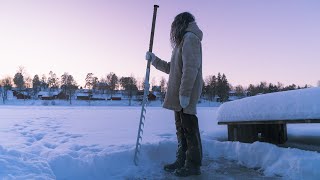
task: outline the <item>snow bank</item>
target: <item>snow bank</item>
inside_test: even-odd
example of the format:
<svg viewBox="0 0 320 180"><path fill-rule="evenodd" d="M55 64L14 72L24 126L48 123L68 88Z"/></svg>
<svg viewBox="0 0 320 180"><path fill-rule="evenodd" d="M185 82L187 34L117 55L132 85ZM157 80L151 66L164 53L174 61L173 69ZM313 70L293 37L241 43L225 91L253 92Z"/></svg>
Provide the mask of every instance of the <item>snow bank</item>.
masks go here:
<svg viewBox="0 0 320 180"><path fill-rule="evenodd" d="M139 166L134 166L133 161L134 147L130 147L122 148L122 151L110 151L107 149L96 153L92 152L87 154L83 153L74 152L58 154L48 159L48 162L36 157L19 153L15 151L12 152L1 149L0 164L1 171L0 178L17 179L98 179L146 179L165 178L165 174L161 168L165 163L172 162L175 158L176 143L173 141L163 141L158 143L149 143L143 145L140 156ZM315 179L320 176L320 171L317 170L320 165L320 157L319 153L294 149L281 148L271 144L257 142L253 144L247 144L236 142L221 142L213 140L203 139L203 146L205 159L212 159L212 163L221 158L233 161L241 165L254 169L259 169L264 175L269 177L278 176L291 179Z"/></svg>
<svg viewBox="0 0 320 180"><path fill-rule="evenodd" d="M162 170L161 163L172 161L175 156L176 143L167 141L169 142L163 142L151 144L145 144L142 149L140 156L139 166L134 166L133 159L134 150L133 146L128 147L121 150L111 152L107 149L98 153L83 154L76 157L74 153L68 154L58 155L55 157L50 159L49 163L57 179L99 179L134 179L139 177L152 178L159 176Z"/></svg>
<svg viewBox="0 0 320 180"><path fill-rule="evenodd" d="M285 120L308 119L320 119L320 88L307 88L309 89L294 90L290 91L273 93L269 94L255 96L242 99L230 102L225 103L219 107L217 118L219 122L242 121L263 120Z"/></svg>
<svg viewBox="0 0 320 180"><path fill-rule="evenodd" d="M294 149L281 148L271 144L259 142L256 142L252 144L248 144L236 142L223 142L213 141L210 143L208 142L204 143L204 149L208 152L209 156L216 159L220 157L223 157L227 159L236 161L242 165L250 168L259 169L267 176L280 176L285 178L294 179L317 179L320 175L320 171L318 170L320 166L320 154L316 152L306 151Z"/></svg>

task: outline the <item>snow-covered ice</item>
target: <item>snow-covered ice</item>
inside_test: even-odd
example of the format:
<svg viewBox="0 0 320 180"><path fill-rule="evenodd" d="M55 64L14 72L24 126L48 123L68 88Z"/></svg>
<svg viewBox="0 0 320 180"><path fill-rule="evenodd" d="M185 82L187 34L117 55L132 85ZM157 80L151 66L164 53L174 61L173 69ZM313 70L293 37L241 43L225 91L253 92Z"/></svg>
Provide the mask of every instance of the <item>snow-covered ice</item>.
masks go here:
<svg viewBox="0 0 320 180"><path fill-rule="evenodd" d="M139 167L133 164L133 156L141 107L118 106L120 107L98 106L0 106L0 179L176 179L173 175L162 170L163 165L174 160L176 147L175 132L173 113L160 107L148 107L146 116ZM257 142L252 144L247 144L236 142L226 142L227 136L226 126L217 126L217 107L200 107L198 111L199 123L203 144L204 158L201 176L192 178L199 179L210 179L214 178L233 179L242 179L251 178L256 179L268 177L277 178L281 177L292 179L315 179L320 177L320 153L290 148L282 148L270 144ZM307 126L300 129L296 126L288 126L289 138L294 135L291 129L295 129L298 133L303 133ZM320 126L314 125L314 137L320 138Z"/></svg>
<svg viewBox="0 0 320 180"><path fill-rule="evenodd" d="M225 103L220 106L218 114L218 121L222 122L239 121L246 121L273 120L286 120L309 119L320 119L320 88L309 88L305 89L295 90L290 91L273 93L255 96L233 101Z"/></svg>

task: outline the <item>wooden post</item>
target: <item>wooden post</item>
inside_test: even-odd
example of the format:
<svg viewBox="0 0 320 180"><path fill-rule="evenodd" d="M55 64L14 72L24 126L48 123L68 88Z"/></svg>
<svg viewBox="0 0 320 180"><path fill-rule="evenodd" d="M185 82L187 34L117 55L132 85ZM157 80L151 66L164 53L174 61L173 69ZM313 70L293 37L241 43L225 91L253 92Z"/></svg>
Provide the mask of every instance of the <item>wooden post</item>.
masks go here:
<svg viewBox="0 0 320 180"><path fill-rule="evenodd" d="M228 125L228 140L231 141L237 141L241 142L250 143L254 142L258 140L258 135L257 126L255 125L248 125L242 124L244 125Z"/></svg>

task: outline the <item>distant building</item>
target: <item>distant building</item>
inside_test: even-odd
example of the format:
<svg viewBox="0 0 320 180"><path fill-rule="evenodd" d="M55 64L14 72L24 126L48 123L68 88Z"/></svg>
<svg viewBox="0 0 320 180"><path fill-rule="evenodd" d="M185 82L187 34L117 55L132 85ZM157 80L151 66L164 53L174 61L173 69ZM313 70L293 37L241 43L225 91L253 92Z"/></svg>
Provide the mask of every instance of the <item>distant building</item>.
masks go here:
<svg viewBox="0 0 320 180"><path fill-rule="evenodd" d="M31 96L26 92L17 92L15 96L16 96L17 99L31 99Z"/></svg>
<svg viewBox="0 0 320 180"><path fill-rule="evenodd" d="M63 91L59 90L54 90L56 91L40 91L38 94L38 98L42 100L49 100L60 99L65 100L69 99L69 95L66 95Z"/></svg>
<svg viewBox="0 0 320 180"><path fill-rule="evenodd" d="M144 91L142 90L138 91L137 92L136 98L138 101L142 101L143 99ZM156 98L156 94L155 96L152 92L149 92L148 96L147 94L148 100L148 101L152 101L156 100L157 96Z"/></svg>

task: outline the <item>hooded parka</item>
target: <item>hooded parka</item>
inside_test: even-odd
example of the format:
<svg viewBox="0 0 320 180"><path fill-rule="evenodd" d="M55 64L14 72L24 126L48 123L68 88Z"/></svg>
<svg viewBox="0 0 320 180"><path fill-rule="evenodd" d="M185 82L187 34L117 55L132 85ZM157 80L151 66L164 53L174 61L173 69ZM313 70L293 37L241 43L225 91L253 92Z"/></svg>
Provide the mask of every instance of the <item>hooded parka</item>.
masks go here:
<svg viewBox="0 0 320 180"><path fill-rule="evenodd" d="M196 106L200 97L202 90L203 85L202 68L202 49L201 42L203 34L195 22L190 22L188 27L181 43L174 48L172 54L170 63L156 57L152 64L155 68L168 74L169 74L168 86L163 106L164 108L176 111L181 111L182 109L181 104L180 106L179 96L190 98L189 105L183 109L183 113L195 115L197 113Z"/></svg>

